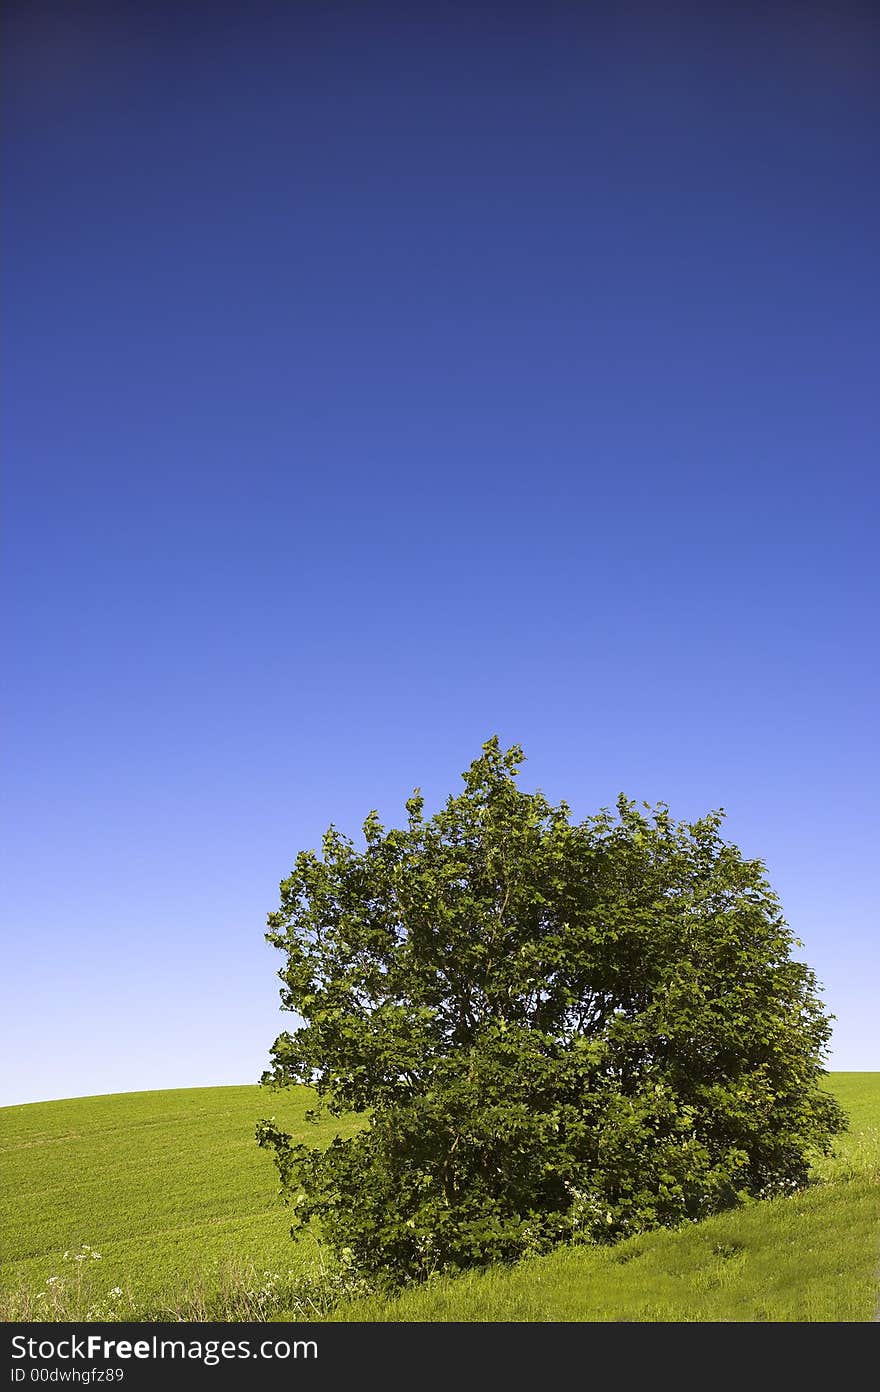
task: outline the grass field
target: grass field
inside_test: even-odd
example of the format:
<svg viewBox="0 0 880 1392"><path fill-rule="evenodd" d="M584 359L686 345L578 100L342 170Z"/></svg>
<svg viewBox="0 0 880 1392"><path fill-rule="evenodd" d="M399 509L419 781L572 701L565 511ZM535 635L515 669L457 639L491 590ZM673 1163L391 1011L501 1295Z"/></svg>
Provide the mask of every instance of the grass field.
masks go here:
<svg viewBox="0 0 880 1392"><path fill-rule="evenodd" d="M291 1132L328 1141L338 1124L305 1122L309 1093L265 1094L257 1087L230 1087L85 1098L0 1109L2 1267L0 1273L7 1317L38 1317L34 1294L44 1289L43 1317L52 1317L62 1285L78 1307L121 1317L230 1312L211 1305L219 1291L258 1285L300 1289L317 1260L313 1241L291 1242L271 1157L257 1148L252 1135L257 1117L273 1112ZM816 1187L790 1198L754 1204L689 1228L651 1233L607 1249L571 1248L537 1260L416 1288L391 1301L364 1301L339 1307L336 1318L365 1320L869 1320L875 1315L880 1258L880 1074L832 1074L828 1083L850 1115L851 1129L839 1142L837 1156L818 1165ZM265 1313L301 1319L304 1310L282 1304L267 1302ZM100 1252L100 1259L82 1252L83 1243Z"/></svg>
<svg viewBox="0 0 880 1392"><path fill-rule="evenodd" d="M271 1095L255 1085L109 1095L0 1108L0 1153L2 1258L0 1288L7 1293L42 1289L49 1278L88 1284L89 1293L99 1297L118 1287L140 1308L177 1310L185 1296L206 1295L253 1269L257 1277L298 1268L314 1260L314 1243L293 1244L289 1235L289 1216L278 1198L278 1176L270 1154L257 1148L253 1133L258 1117L274 1113L285 1128L319 1142L347 1129L335 1122L314 1124L303 1119L314 1098L305 1088ZM78 1264L71 1259L86 1243L101 1256Z"/></svg>

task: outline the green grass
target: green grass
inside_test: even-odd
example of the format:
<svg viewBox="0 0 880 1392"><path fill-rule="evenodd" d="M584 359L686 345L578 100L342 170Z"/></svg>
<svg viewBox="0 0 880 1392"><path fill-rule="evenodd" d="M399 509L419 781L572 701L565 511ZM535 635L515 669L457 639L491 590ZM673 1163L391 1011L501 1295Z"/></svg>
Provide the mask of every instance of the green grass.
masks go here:
<svg viewBox="0 0 880 1392"><path fill-rule="evenodd" d="M292 1243L289 1216L278 1197L278 1177L271 1155L257 1147L253 1133L258 1117L274 1113L286 1129L318 1142L350 1129L334 1121L313 1124L303 1118L314 1097L304 1088L271 1095L254 1085L109 1095L0 1108L0 1154L2 1257L0 1291L37 1291L53 1274L68 1283L88 1281L91 1293L99 1296L117 1285L141 1307L178 1306L183 1292L218 1290L233 1272L286 1272L314 1261L314 1243ZM82 1265L63 1261L64 1250L75 1253L85 1242L102 1255Z"/></svg>
<svg viewBox="0 0 880 1392"><path fill-rule="evenodd" d="M312 1097L305 1090L273 1095L251 1086L101 1096L0 1109L1 1250L0 1283L8 1318L24 1309L34 1318L33 1296L55 1275L70 1293L78 1280L87 1288L73 1303L82 1311L118 1285L125 1293L124 1316L223 1309L210 1305L214 1294L268 1272L293 1273L292 1285L315 1267L315 1243L292 1243L271 1157L253 1142L256 1118L273 1112L286 1129L314 1142L353 1129L329 1120L316 1126L303 1120ZM880 1074L832 1074L828 1083L850 1115L851 1129L838 1143L838 1155L817 1165L817 1186L790 1198L757 1203L682 1230L653 1232L610 1248L568 1248L534 1261L428 1284L388 1301L368 1300L340 1307L336 1317L369 1321L618 1320L869 1320L876 1310L880 1245ZM62 1259L86 1243L102 1254L78 1264ZM302 1317L302 1310L286 1306L287 1316Z"/></svg>

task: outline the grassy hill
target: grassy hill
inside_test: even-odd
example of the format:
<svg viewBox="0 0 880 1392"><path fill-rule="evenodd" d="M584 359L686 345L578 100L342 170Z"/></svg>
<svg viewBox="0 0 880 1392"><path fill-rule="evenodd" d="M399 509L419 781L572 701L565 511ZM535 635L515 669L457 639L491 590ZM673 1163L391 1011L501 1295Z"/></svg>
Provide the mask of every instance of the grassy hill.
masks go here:
<svg viewBox="0 0 880 1392"><path fill-rule="evenodd" d="M46 1317L91 1309L97 1317L261 1313L301 1319L304 1308L284 1295L307 1290L318 1256L314 1241L291 1242L271 1158L254 1144L256 1118L272 1111L288 1130L313 1140L346 1130L329 1121L317 1127L303 1119L312 1097L304 1090L269 1096L254 1086L101 1096L0 1109L0 1159L4 1316ZM654 1232L607 1249L571 1248L544 1258L411 1290L392 1301L364 1301L339 1308L337 1318L368 1320L864 1320L871 1319L876 1309L880 1249L880 1074L831 1074L829 1084L850 1115L851 1129L838 1145L838 1155L816 1168L821 1184L792 1198L758 1203L682 1230Z"/></svg>
<svg viewBox="0 0 880 1392"><path fill-rule="evenodd" d="M265 1272L286 1273L313 1262L315 1243L293 1244L289 1236L289 1216L278 1198L278 1175L270 1155L257 1147L253 1134L257 1118L274 1113L287 1130L319 1142L353 1129L334 1123L308 1123L303 1114L315 1099L305 1088L269 1095L256 1085L107 1095L0 1108L0 1232L2 1236L0 1290L9 1294L45 1290L54 1300L59 1284L86 1286L77 1305L105 1301L106 1293L118 1287L137 1309L174 1311L233 1282L263 1281ZM101 1255L78 1263L73 1259L86 1243ZM54 1292L45 1282L58 1276Z"/></svg>

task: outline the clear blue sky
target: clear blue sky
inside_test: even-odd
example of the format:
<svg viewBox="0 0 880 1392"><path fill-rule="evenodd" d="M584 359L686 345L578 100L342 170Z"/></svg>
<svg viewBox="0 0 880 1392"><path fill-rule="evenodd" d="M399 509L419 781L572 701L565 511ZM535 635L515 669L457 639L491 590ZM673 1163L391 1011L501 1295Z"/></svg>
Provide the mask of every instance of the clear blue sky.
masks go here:
<svg viewBox="0 0 880 1392"><path fill-rule="evenodd" d="M571 5L144 4L20 1L5 6L6 714L3 1101L256 1080L279 1028L275 953L262 940L279 881L331 820L354 836L371 806L390 824L417 783L435 808L491 733L525 746L524 782L588 815L623 791L689 816L724 805L729 837L764 860L837 1020L832 1067L878 1070L877 676L880 245L878 19L856 5L654 7Z"/></svg>

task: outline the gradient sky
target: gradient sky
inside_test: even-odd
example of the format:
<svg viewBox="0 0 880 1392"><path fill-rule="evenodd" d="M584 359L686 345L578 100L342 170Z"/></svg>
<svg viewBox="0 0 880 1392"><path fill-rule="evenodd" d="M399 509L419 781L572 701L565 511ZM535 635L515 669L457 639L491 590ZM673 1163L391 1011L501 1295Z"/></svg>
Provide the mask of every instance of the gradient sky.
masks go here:
<svg viewBox="0 0 880 1392"><path fill-rule="evenodd" d="M262 939L282 876L331 821L355 837L371 806L391 825L417 783L433 811L490 734L525 746L524 782L588 815L623 791L689 817L723 805L729 838L762 859L837 1019L831 1067L880 1070L876 730L880 396L880 101L878 20L856 5L652 7L575 5L98 4L25 0L5 6L6 718L3 1103L135 1089L256 1081L279 1029L277 955Z"/></svg>

